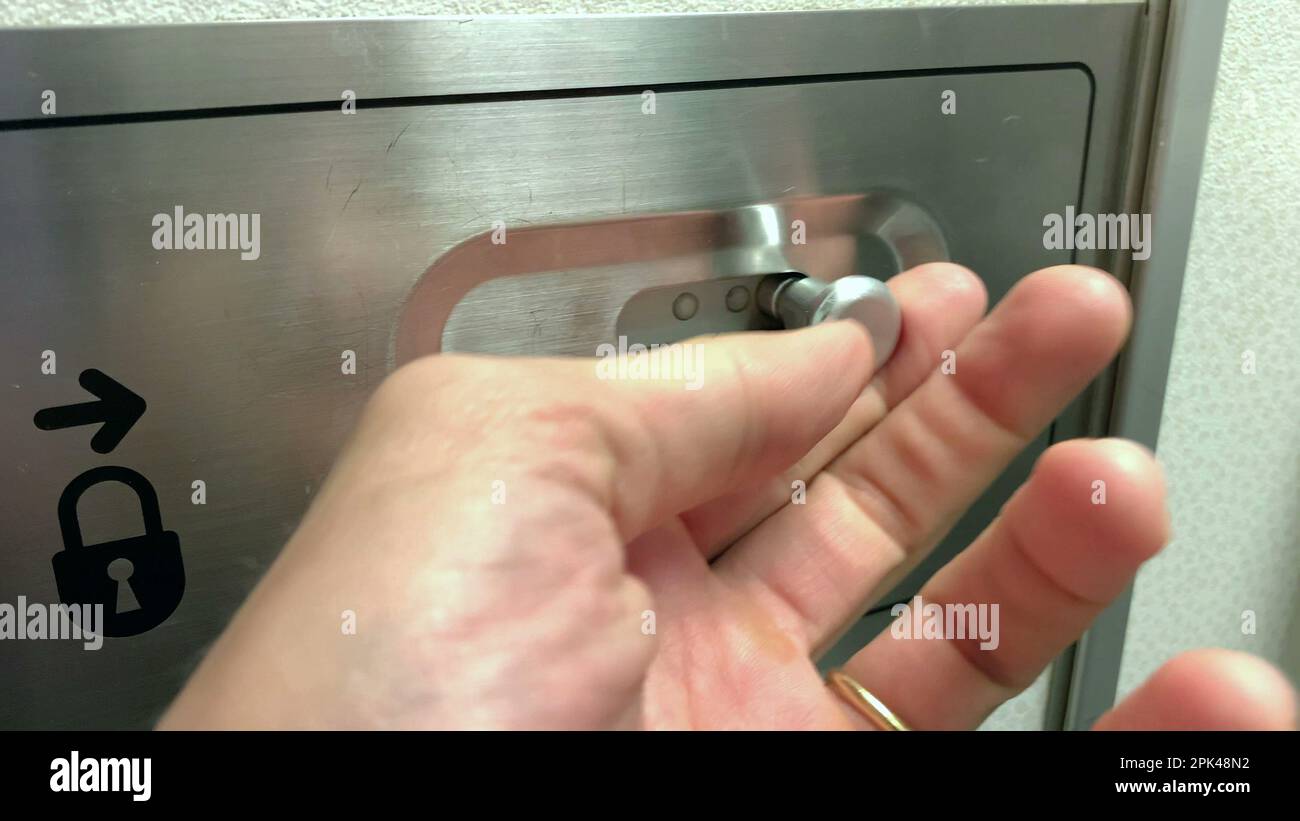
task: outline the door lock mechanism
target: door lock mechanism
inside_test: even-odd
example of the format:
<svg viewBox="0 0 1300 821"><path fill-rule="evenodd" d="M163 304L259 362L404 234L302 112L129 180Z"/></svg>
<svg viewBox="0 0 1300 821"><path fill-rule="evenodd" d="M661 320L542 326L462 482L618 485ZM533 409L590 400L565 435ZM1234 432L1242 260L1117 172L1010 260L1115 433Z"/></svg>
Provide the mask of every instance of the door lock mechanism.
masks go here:
<svg viewBox="0 0 1300 821"><path fill-rule="evenodd" d="M858 275L847 276L828 282L793 273L768 275L757 285L756 298L759 309L768 316L781 322L785 329L794 329L840 319L852 319L866 327L871 336L875 353L875 365L878 369L891 355L897 343L901 328L901 314L897 303L884 283L874 278Z"/></svg>

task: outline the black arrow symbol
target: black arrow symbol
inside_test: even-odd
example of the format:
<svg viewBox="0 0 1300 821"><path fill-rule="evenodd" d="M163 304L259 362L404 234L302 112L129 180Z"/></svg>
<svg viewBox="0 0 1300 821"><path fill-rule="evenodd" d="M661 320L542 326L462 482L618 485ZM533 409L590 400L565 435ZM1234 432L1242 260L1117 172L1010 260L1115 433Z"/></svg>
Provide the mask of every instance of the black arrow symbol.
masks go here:
<svg viewBox="0 0 1300 821"><path fill-rule="evenodd" d="M146 410L145 400L99 370L87 369L80 374L79 382L82 387L97 397L98 401L42 409L34 415L35 426L44 431L99 423L103 424L91 440L92 450L104 454L111 452L120 442Z"/></svg>

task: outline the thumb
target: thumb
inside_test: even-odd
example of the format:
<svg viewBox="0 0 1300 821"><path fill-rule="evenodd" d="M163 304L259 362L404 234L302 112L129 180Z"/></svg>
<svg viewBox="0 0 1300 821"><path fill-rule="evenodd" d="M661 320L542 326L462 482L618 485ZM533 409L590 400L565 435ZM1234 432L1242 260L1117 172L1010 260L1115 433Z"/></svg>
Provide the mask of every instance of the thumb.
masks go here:
<svg viewBox="0 0 1300 821"><path fill-rule="evenodd" d="M856 321L836 321L794 331L751 333L696 338L679 344L688 347L680 354L699 365L699 374L685 380L618 379L620 362L601 363L617 397L601 420L610 466L605 489L607 505L623 539L630 540L673 516L737 488L777 474L800 459L843 418L872 377L874 357L869 332Z"/></svg>

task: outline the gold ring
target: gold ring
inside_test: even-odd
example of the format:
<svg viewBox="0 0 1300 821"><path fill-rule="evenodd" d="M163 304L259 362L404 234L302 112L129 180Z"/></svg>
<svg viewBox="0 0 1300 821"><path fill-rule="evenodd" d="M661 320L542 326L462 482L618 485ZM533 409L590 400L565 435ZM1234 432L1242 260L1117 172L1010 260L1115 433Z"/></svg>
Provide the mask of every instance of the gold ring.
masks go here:
<svg viewBox="0 0 1300 821"><path fill-rule="evenodd" d="M836 692L840 696L875 727L881 730L906 731L910 729L882 702L858 682L840 669L836 668L829 671L826 676L826 681Z"/></svg>

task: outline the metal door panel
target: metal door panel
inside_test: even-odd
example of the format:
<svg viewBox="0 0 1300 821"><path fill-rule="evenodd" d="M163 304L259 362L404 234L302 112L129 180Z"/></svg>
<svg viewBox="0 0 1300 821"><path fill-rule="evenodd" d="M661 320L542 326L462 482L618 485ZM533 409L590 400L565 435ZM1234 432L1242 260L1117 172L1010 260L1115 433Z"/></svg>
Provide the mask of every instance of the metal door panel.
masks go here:
<svg viewBox="0 0 1300 821"><path fill-rule="evenodd" d="M556 76L538 82L542 95L524 91L442 100L392 99L349 116L334 108L224 110L0 125L0 238L7 250L0 278L0 373L7 400L0 407L5 494L0 495L0 601L57 601L49 558L62 547L53 506L71 478L97 464L125 464L145 474L157 489L167 530L178 532L189 582L179 609L158 628L87 653L75 642L0 643L0 726L138 727L152 722L266 568L305 510L369 392L401 359L399 327L456 306L437 294L447 260L502 221L511 236L562 236L578 227L615 262L602 268L527 266L513 272L546 283L643 277L629 293L654 284L655 259L627 259L617 226L690 214L726 214L769 203L791 215L813 203L886 195L912 202L935 220L948 256L982 273L994 300L1031 269L1071 260L1069 252L1042 249L1042 217L1070 205L1085 208L1111 190L1120 155L1113 145L1089 148L1091 136L1123 130L1117 49L1100 65L1046 65L983 69L969 65L977 49L951 58L963 68L848 77L811 75L820 63L810 54L786 62L795 78L717 81L718 64L699 65L657 92L655 114L643 114L640 87L558 89ZM37 409L84 400L76 375L97 367L145 397L149 409L117 449L106 457L90 452L86 428L41 432L31 422ZM261 255L241 261L238 251L158 251L151 244L153 216L181 205L189 212L261 214ZM82 507L88 543L139 531L131 499L105 491ZM951 552L989 517L1047 439L1046 434L962 523L939 554ZM783 248L818 276L838 276L847 254L811 242L808 249ZM749 274L758 262L714 254L709 262L670 260L681 271L721 277ZM503 280L495 299L518 304L547 298L548 287L520 288ZM516 352L542 352L509 327L488 338ZM1102 16L1122 44L1135 18L1109 9ZM960 115L942 116L940 93L956 91ZM482 279L489 284L504 272L485 251ZM207 505L190 504L193 480L207 482ZM356 351L357 374L340 373L340 352ZM57 351L57 375L39 372L44 350ZM596 312L614 318L623 307L606 298Z"/></svg>

